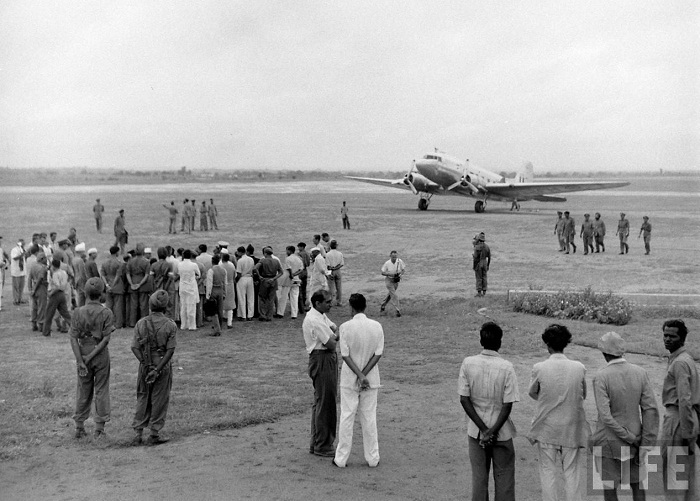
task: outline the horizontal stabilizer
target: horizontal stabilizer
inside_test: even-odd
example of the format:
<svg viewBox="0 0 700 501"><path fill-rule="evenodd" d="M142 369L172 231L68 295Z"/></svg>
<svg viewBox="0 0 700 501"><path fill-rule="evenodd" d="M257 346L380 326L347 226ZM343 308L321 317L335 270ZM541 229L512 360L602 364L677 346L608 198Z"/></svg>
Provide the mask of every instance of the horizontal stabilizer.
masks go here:
<svg viewBox="0 0 700 501"><path fill-rule="evenodd" d="M542 202L566 202L567 199L563 197L557 197L544 195L541 195L533 197L533 201L534 200Z"/></svg>

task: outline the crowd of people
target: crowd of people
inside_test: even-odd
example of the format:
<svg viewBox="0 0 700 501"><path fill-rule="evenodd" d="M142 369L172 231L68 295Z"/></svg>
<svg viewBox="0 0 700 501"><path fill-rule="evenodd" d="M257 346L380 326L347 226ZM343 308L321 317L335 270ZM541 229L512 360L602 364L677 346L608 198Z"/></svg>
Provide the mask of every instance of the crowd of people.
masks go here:
<svg viewBox="0 0 700 501"><path fill-rule="evenodd" d="M584 254L605 252L605 245L606 227L600 213L596 212L592 221L589 213L584 213L584 220L581 225L579 236L583 241ZM576 231L576 223L569 211L557 211L558 217L554 229L554 233L557 237L559 246L559 252L576 253L577 247L575 243ZM625 214L621 212L615 236L619 237L620 250L619 254L623 255L629 252L628 240L630 233L630 223ZM651 251L650 244L652 227L648 216L643 216L643 221L639 232L638 239L643 238L645 249L645 255L649 255Z"/></svg>

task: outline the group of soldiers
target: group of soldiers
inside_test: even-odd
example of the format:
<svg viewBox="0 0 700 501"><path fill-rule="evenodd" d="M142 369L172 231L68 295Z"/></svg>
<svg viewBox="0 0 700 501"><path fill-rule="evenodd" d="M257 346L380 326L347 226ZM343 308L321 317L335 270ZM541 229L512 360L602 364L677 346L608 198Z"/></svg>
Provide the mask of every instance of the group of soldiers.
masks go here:
<svg viewBox="0 0 700 501"><path fill-rule="evenodd" d="M178 213L181 213L181 232L185 232L190 233L195 230L195 222L199 211L200 222L199 231L218 230L217 218L218 216L218 210L214 202L213 198L210 198L210 202L208 206L205 200L202 201L198 211L195 199L190 200L186 198L183 201L182 212L179 211L172 200L169 206L162 204L169 212L169 233L176 234L177 220Z"/></svg>
<svg viewBox="0 0 700 501"><path fill-rule="evenodd" d="M606 227L600 213L596 213L592 221L589 213L584 214L584 219L579 232L579 237L583 240L584 254L593 253L605 252L605 243ZM557 211L558 217L554 229L554 233L558 237L559 251L569 255L571 249L576 254L577 247L575 243L576 229L576 223L569 211ZM620 255L627 254L629 250L628 240L630 232L630 223L625 214L621 212L617 227L616 234L619 238L620 246ZM638 237L644 239L645 255L650 255L651 232L652 228L648 216L643 216L643 222Z"/></svg>

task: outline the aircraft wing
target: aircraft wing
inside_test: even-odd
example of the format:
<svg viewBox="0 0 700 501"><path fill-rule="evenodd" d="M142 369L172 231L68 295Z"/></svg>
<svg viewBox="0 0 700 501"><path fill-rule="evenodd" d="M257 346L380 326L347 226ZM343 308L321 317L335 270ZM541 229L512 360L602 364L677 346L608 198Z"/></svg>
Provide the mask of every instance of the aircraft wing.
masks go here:
<svg viewBox="0 0 700 501"><path fill-rule="evenodd" d="M349 176L345 176L346 178L366 183L403 189L411 191L411 187L404 182L404 178L394 179L387 179ZM418 192L433 193L443 193L445 190L440 185L429 180L419 174L414 174L414 186Z"/></svg>
<svg viewBox="0 0 700 501"><path fill-rule="evenodd" d="M545 182L543 183L490 183L484 186L490 197L494 198L499 197L508 200L516 199L519 201L524 201L533 199L544 201L562 201L557 197L547 197L546 195L571 192L608 189L620 187L629 185L629 182L569 182L551 183Z"/></svg>

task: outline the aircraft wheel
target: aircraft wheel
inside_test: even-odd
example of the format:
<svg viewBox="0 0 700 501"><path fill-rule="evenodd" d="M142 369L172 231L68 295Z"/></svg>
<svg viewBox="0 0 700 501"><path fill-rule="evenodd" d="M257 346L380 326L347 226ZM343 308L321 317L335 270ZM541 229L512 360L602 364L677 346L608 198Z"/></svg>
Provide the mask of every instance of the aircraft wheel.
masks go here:
<svg viewBox="0 0 700 501"><path fill-rule="evenodd" d="M419 210L425 211L428 207L428 201L425 199L420 199L418 205Z"/></svg>
<svg viewBox="0 0 700 501"><path fill-rule="evenodd" d="M475 203L475 212L477 213L481 213L485 210L483 201L480 200Z"/></svg>

